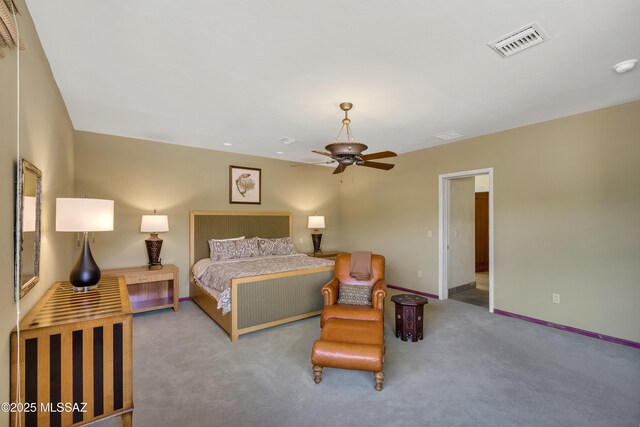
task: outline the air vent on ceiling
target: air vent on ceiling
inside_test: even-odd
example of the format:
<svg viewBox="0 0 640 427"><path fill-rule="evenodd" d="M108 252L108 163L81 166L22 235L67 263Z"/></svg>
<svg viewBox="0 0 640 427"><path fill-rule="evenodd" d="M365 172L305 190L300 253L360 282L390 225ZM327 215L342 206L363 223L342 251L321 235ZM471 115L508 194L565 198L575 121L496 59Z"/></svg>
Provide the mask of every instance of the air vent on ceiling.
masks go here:
<svg viewBox="0 0 640 427"><path fill-rule="evenodd" d="M526 26L510 33L491 42L487 44L502 57L505 58L549 39L547 34L537 22L534 22Z"/></svg>
<svg viewBox="0 0 640 427"><path fill-rule="evenodd" d="M290 145L299 142L299 141L293 138L287 137L280 139L279 142L285 145Z"/></svg>
<svg viewBox="0 0 640 427"><path fill-rule="evenodd" d="M449 141L460 138L467 135L463 133L455 130L451 131L443 132L439 134L433 136L438 139L445 141Z"/></svg>

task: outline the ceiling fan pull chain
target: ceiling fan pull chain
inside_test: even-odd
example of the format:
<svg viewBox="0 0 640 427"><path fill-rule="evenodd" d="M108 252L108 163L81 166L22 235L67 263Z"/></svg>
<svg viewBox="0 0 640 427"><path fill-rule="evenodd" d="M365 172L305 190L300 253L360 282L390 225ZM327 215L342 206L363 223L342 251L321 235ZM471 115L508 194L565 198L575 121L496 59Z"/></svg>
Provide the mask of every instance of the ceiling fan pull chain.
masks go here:
<svg viewBox="0 0 640 427"><path fill-rule="evenodd" d="M343 124L336 139L336 142L339 142L340 137L344 129L345 125L346 124Z"/></svg>

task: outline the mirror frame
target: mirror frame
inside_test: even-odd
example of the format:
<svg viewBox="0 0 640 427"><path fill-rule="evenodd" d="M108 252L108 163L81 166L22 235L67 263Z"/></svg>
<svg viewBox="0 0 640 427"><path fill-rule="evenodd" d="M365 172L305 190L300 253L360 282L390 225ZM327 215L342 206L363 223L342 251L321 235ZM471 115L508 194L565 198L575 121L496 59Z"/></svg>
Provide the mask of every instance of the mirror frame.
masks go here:
<svg viewBox="0 0 640 427"><path fill-rule="evenodd" d="M16 190L16 200L15 243L14 247L15 253L15 270L14 274L15 282L15 299L22 298L39 282L40 276L41 229L42 184L42 173L39 168L22 158L18 165L18 176ZM23 248L24 194L25 174L27 173L35 175L36 179L35 225L34 248L34 275L26 282L22 284L22 271L23 263L22 256Z"/></svg>

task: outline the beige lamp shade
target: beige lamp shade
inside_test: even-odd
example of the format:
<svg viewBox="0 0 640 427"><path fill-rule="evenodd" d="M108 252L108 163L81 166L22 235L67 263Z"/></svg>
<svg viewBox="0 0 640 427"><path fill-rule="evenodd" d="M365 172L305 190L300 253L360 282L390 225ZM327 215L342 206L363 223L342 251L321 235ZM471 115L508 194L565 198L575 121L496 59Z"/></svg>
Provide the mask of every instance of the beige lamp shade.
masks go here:
<svg viewBox="0 0 640 427"><path fill-rule="evenodd" d="M309 216L308 219L308 228L311 229L324 229L325 227L325 221L324 216Z"/></svg>
<svg viewBox="0 0 640 427"><path fill-rule="evenodd" d="M168 219L167 215L157 215L144 215L142 216L140 232L154 233L169 232Z"/></svg>
<svg viewBox="0 0 640 427"><path fill-rule="evenodd" d="M56 231L63 232L81 232L112 231L114 223L114 201L112 200L81 198L56 198Z"/></svg>
<svg viewBox="0 0 640 427"><path fill-rule="evenodd" d="M25 232L34 232L36 229L36 197L32 196L23 196L23 213L22 230Z"/></svg>

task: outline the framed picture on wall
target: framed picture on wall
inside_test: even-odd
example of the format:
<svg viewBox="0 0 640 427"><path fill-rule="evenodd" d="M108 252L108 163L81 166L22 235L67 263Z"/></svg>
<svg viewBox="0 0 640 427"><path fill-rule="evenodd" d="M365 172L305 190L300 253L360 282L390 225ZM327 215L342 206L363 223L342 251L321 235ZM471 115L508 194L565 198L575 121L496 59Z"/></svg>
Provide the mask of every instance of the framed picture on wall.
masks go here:
<svg viewBox="0 0 640 427"><path fill-rule="evenodd" d="M238 166L229 166L229 202L241 204L261 204L261 169Z"/></svg>

